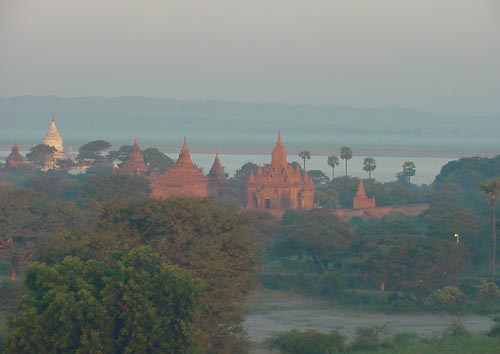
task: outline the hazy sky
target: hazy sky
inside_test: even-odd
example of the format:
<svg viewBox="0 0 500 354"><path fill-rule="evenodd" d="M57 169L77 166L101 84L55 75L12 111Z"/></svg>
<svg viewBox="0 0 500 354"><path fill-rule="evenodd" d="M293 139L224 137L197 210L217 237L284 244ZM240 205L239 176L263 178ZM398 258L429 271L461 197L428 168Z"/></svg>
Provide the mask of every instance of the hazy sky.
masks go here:
<svg viewBox="0 0 500 354"><path fill-rule="evenodd" d="M133 0L0 0L0 96L27 95L94 96L136 95L190 99L210 99L366 106L401 106L439 112L500 113L500 0Z"/></svg>

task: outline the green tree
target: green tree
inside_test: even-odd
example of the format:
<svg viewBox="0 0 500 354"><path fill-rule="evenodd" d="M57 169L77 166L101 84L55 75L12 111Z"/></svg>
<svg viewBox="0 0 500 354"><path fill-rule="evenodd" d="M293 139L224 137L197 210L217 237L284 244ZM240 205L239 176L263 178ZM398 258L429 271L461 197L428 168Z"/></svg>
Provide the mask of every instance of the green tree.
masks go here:
<svg viewBox="0 0 500 354"><path fill-rule="evenodd" d="M306 170L306 160L309 160L311 157L311 155L309 151L302 151L299 153L299 157L303 160L303 166L305 172Z"/></svg>
<svg viewBox="0 0 500 354"><path fill-rule="evenodd" d="M163 262L177 265L184 269L192 271L196 276L205 280L207 284L207 294L200 299L204 305L199 319L197 336L200 342L218 351L231 353L241 351L235 346L243 340L241 323L244 300L254 286L253 274L257 263L256 252L256 241L249 231L249 224L252 219L240 210L229 206L217 206L214 199L185 199L179 198L164 200L148 199L130 204L117 200L112 200L97 206L96 211L99 215L96 226L90 230L82 230L69 234L62 234L54 239L50 256L47 261L57 261L67 254L75 255L83 259L95 258L107 263L112 262L114 252L125 252L142 245L151 246L154 252L158 254Z"/></svg>
<svg viewBox="0 0 500 354"><path fill-rule="evenodd" d="M311 170L306 173L312 178L313 184L314 182L315 187L318 187L323 185L327 185L329 182L329 178L320 170Z"/></svg>
<svg viewBox="0 0 500 354"><path fill-rule="evenodd" d="M234 177L239 180L243 182L247 180L250 173L256 174L259 166L256 164L252 162L247 162L238 169L236 170L235 175Z"/></svg>
<svg viewBox="0 0 500 354"><path fill-rule="evenodd" d="M469 260L468 249L462 244L457 244L452 241L442 240L433 240L418 236L390 236L388 237L371 237L366 239L360 253L363 257L362 268L372 276L380 285L382 289L387 287L392 290L401 291L415 298L418 303L422 304L423 299L433 288L458 284L459 278Z"/></svg>
<svg viewBox="0 0 500 354"><path fill-rule="evenodd" d="M444 201L437 201L432 203L430 208L421 215L422 225L426 230L426 234L433 239L453 240L453 235L457 232L460 236L460 243L462 243L471 251L473 264L482 265L489 257L491 249L491 242L483 236L488 233L488 220L486 216L476 214L470 210L458 204Z"/></svg>
<svg viewBox="0 0 500 354"><path fill-rule="evenodd" d="M127 201L136 201L148 198L151 192L151 188L147 180L138 176L131 176L124 174L113 174L105 176L89 176L86 183L82 187L82 196L85 198L89 198L98 202L102 202L112 198L118 198Z"/></svg>
<svg viewBox="0 0 500 354"><path fill-rule="evenodd" d="M327 161L328 165L332 168L332 179L336 178L335 177L335 167L339 165L339 160L337 156L333 155L331 156L329 156Z"/></svg>
<svg viewBox="0 0 500 354"><path fill-rule="evenodd" d="M368 157L364 159L363 164L363 170L369 173L369 179L371 179L371 174L376 168L376 161L372 157Z"/></svg>
<svg viewBox="0 0 500 354"><path fill-rule="evenodd" d="M406 163L405 161L402 167L402 171L397 173L396 176L398 180L399 181L405 183L411 183L411 177L415 175L416 171L415 165L414 162L408 161Z"/></svg>
<svg viewBox="0 0 500 354"><path fill-rule="evenodd" d="M53 158L56 150L54 147L47 145L43 144L39 144L31 148L29 153L26 154L26 160L33 162L36 166L40 167L44 166L46 161Z"/></svg>
<svg viewBox="0 0 500 354"><path fill-rule="evenodd" d="M76 166L76 163L72 160L68 158L66 159L57 159L56 161L56 165L62 170L67 172L67 171Z"/></svg>
<svg viewBox="0 0 500 354"><path fill-rule="evenodd" d="M102 158L102 153L107 150L111 149L111 145L109 142L102 140L96 140L90 142L83 145L79 148L79 153L76 159L98 159Z"/></svg>
<svg viewBox="0 0 500 354"><path fill-rule="evenodd" d="M164 264L149 248L139 248L122 256L109 267L92 259L84 262L75 257L66 257L62 263L53 266L37 263L30 265L26 271L25 284L30 294L23 300L20 312L12 319L12 330L8 338L6 353L170 353L193 352L196 347L195 324L199 314L201 284L190 273L175 266Z"/></svg>
<svg viewBox="0 0 500 354"><path fill-rule="evenodd" d="M490 198L490 204L492 211L492 235L493 239L492 246L492 282L496 284L496 195L500 193L500 177L496 177L487 180L482 183L480 188L483 192L488 194Z"/></svg>
<svg viewBox="0 0 500 354"><path fill-rule="evenodd" d="M60 199L63 200L77 200L80 196L81 181L74 177L58 171L48 171L50 172L38 174L26 179L23 184L23 187L32 189L38 192L44 193L44 198L52 200Z"/></svg>
<svg viewBox="0 0 500 354"><path fill-rule="evenodd" d="M132 146L130 145L123 145L117 150L108 151L107 158L111 161L117 160L123 162L127 161L132 150Z"/></svg>
<svg viewBox="0 0 500 354"><path fill-rule="evenodd" d="M163 173L169 169L174 163L172 159L165 154L161 152L156 148L148 148L143 151L144 159L148 166L154 170L156 170L160 173Z"/></svg>
<svg viewBox="0 0 500 354"><path fill-rule="evenodd" d="M306 255L312 258L317 264L323 273L327 273L327 264L341 264L345 251L351 244L354 238L354 233L348 226L326 209L317 208L300 214L294 211L289 211L285 213L282 219L282 224L284 227L284 237L280 238L273 247L276 252L287 252L293 255Z"/></svg>
<svg viewBox="0 0 500 354"><path fill-rule="evenodd" d="M352 158L353 154L351 148L349 147L341 147L340 154L341 159L345 160L345 175L347 178L348 164L348 160Z"/></svg>

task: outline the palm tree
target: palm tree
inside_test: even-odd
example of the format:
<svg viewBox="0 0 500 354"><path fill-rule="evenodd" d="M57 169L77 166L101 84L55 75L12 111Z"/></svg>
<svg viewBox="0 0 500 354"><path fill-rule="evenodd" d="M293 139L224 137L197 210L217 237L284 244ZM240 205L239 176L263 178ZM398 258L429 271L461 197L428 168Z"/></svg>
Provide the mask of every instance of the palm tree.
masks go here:
<svg viewBox="0 0 500 354"><path fill-rule="evenodd" d="M486 193L490 195L490 203L492 210L492 229L493 239L492 270L492 280L494 284L496 280L496 218L496 194L500 194L500 177L495 178L487 179L481 185L481 190Z"/></svg>
<svg viewBox="0 0 500 354"><path fill-rule="evenodd" d="M402 166L402 171L397 173L396 176L400 182L406 183L411 183L411 177L415 175L416 173L416 168L414 162L408 161L406 161Z"/></svg>
<svg viewBox="0 0 500 354"><path fill-rule="evenodd" d="M308 161L311 157L311 155L309 151L301 151L298 156L303 160L304 168L304 173L306 170L306 158Z"/></svg>
<svg viewBox="0 0 500 354"><path fill-rule="evenodd" d="M369 179L371 179L371 172L375 170L377 166L376 165L376 161L372 157L368 157L364 159L363 166L363 170L368 172L369 176Z"/></svg>
<svg viewBox="0 0 500 354"><path fill-rule="evenodd" d="M348 165L347 161L352 158L353 155L350 147L341 147L340 154L341 158L345 160L345 172L347 178L347 176Z"/></svg>
<svg viewBox="0 0 500 354"><path fill-rule="evenodd" d="M338 166L339 164L339 160L337 156L333 155L331 156L329 156L327 162L330 167L332 167L332 179L333 179L335 175L334 170L335 172L335 166Z"/></svg>

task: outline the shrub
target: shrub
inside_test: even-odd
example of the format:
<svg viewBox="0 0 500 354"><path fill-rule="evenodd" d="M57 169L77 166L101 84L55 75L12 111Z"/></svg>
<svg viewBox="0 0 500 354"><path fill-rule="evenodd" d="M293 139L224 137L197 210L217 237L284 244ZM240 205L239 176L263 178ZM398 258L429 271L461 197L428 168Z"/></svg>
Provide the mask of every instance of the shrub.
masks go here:
<svg viewBox="0 0 500 354"><path fill-rule="evenodd" d="M328 272L321 277L319 281L319 291L321 295L327 296L331 296L338 295L345 287L345 281L341 274L337 272Z"/></svg>
<svg viewBox="0 0 500 354"><path fill-rule="evenodd" d="M418 339L418 337L415 333L401 332L403 333L398 333L393 337L392 341L395 345L402 346L408 346L417 343Z"/></svg>
<svg viewBox="0 0 500 354"><path fill-rule="evenodd" d="M400 313L412 313L418 311L419 309L415 299L407 295L403 297L401 297L396 294L392 294L389 298L389 305L388 309L392 312Z"/></svg>
<svg viewBox="0 0 500 354"><path fill-rule="evenodd" d="M469 336L470 334L466 329L461 319L455 318L457 319L453 319L451 323L449 324L445 330L444 334L445 336L454 337L462 337Z"/></svg>
<svg viewBox="0 0 500 354"><path fill-rule="evenodd" d="M479 286L479 292L478 296L476 300L476 305L479 310L484 311L490 311L494 310L498 305L498 301L500 298L500 289L495 283L483 281Z"/></svg>
<svg viewBox="0 0 500 354"><path fill-rule="evenodd" d="M346 348L346 337L337 332L332 332L327 334L312 330L302 331L293 330L286 332L279 332L275 334L270 338L266 340L266 346L272 350L278 350L284 354L330 354L343 352Z"/></svg>
<svg viewBox="0 0 500 354"><path fill-rule="evenodd" d="M491 328L487 335L493 337L500 337L500 316L496 316L492 319L495 323Z"/></svg>
<svg viewBox="0 0 500 354"><path fill-rule="evenodd" d="M356 330L355 335L351 344L351 348L355 350L374 350L387 345L388 343L381 340L380 335L384 330L387 324L380 326L368 326L358 327Z"/></svg>
<svg viewBox="0 0 500 354"><path fill-rule="evenodd" d="M448 286L435 290L426 300L426 304L433 308L441 310L451 310L455 309L459 306L464 304L466 300L465 294L458 288L454 286Z"/></svg>

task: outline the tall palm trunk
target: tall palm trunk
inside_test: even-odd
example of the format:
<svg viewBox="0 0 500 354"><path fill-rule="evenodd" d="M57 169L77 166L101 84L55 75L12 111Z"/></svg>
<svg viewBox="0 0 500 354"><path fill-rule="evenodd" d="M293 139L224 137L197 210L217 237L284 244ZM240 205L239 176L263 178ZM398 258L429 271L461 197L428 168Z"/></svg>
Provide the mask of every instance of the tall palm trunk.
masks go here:
<svg viewBox="0 0 500 354"><path fill-rule="evenodd" d="M496 285L496 198L494 193L492 193L490 197L490 201L492 209L492 219L493 241L493 249L492 262L493 260L492 269L492 280Z"/></svg>

